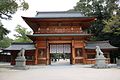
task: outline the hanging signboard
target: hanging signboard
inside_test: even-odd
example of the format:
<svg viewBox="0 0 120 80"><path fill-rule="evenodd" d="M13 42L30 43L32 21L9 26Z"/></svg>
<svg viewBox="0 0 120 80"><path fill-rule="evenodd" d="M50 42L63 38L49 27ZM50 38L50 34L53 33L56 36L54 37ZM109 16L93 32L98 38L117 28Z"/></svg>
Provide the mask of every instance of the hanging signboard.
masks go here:
<svg viewBox="0 0 120 80"><path fill-rule="evenodd" d="M63 45L57 45L57 53L64 53L63 49Z"/></svg>
<svg viewBox="0 0 120 80"><path fill-rule="evenodd" d="M65 44L61 45L50 45L50 53L71 53L71 46L68 44Z"/></svg>
<svg viewBox="0 0 120 80"><path fill-rule="evenodd" d="M50 45L50 53L57 53L57 45Z"/></svg>
<svg viewBox="0 0 120 80"><path fill-rule="evenodd" d="M71 48L69 44L65 44L67 45L64 45L64 53L71 53Z"/></svg>

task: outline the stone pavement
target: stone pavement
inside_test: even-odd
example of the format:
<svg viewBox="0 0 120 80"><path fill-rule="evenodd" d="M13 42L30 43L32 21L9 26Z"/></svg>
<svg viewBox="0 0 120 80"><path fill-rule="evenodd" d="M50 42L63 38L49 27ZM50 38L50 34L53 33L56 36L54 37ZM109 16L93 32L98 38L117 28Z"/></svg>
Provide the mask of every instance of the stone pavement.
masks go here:
<svg viewBox="0 0 120 80"><path fill-rule="evenodd" d="M11 67L8 63L4 64L6 63L0 63L0 80L120 80L120 69L116 68L99 69L91 68L91 65L81 65L83 64L77 65L70 65L68 60L64 61L64 60L59 61L61 62L57 62L51 63L53 64L48 66L42 65L37 65L33 66L31 65L29 70L16 70L12 69L12 65Z"/></svg>

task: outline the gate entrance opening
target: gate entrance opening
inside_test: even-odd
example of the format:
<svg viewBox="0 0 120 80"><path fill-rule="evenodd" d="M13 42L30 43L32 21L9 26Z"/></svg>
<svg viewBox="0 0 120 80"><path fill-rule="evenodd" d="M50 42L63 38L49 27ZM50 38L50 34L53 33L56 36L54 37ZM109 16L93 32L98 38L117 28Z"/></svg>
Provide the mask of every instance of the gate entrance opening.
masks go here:
<svg viewBox="0 0 120 80"><path fill-rule="evenodd" d="M72 57L71 52L71 44L50 44L50 51L49 49L50 53L50 64L71 64L71 55Z"/></svg>

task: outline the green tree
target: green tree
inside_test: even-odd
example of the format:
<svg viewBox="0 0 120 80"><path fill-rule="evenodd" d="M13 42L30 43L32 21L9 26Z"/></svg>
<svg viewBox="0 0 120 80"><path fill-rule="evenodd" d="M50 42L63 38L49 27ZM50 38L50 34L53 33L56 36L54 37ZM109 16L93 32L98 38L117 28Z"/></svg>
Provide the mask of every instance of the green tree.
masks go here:
<svg viewBox="0 0 120 80"><path fill-rule="evenodd" d="M7 29L3 27L2 23L0 21L0 40L2 40L5 36L5 34L6 36L8 32L9 34L9 30L7 30Z"/></svg>
<svg viewBox="0 0 120 80"><path fill-rule="evenodd" d="M10 46L13 40L8 37L3 38L0 42L0 48L6 48Z"/></svg>
<svg viewBox="0 0 120 80"><path fill-rule="evenodd" d="M104 32L110 35L109 38L111 44L117 47L120 47L120 15L116 15L112 16L109 20L105 20L104 22L105 24L105 28L103 30Z"/></svg>
<svg viewBox="0 0 120 80"><path fill-rule="evenodd" d="M86 16L93 16L97 18L98 19L94 22L93 23L89 30L90 30L89 32L94 34L96 38L94 39L99 40L104 40L102 36L104 35L102 31L103 31L104 27L105 24L104 24L103 20L108 20L110 17L111 19L111 17L114 13L114 12L118 13L117 11L119 8L118 4L116 3L120 0L79 0L79 1L75 7L74 7L73 11L79 11Z"/></svg>
<svg viewBox="0 0 120 80"><path fill-rule="evenodd" d="M118 47L118 50L114 52L111 52L115 54L111 56L116 59L117 58L119 58L120 60L120 53L119 55L120 51L120 14L116 14L112 16L109 20L106 20L104 21L105 25L105 29L104 27L103 31L110 36L108 37L109 39L109 43L114 46Z"/></svg>
<svg viewBox="0 0 120 80"><path fill-rule="evenodd" d="M102 30L105 32L112 33L116 35L120 35L120 16L118 15L114 15L108 20L104 20L105 26L106 27Z"/></svg>
<svg viewBox="0 0 120 80"><path fill-rule="evenodd" d="M8 19L10 20L12 18L12 14L14 14L18 9L23 10L27 10L29 7L28 3L27 3L23 0L0 0L0 40L2 40L6 34L8 34L10 31L3 27L2 23L1 22L2 18L3 19L9 20Z"/></svg>
<svg viewBox="0 0 120 80"><path fill-rule="evenodd" d="M0 0L0 18L3 19L10 19L13 17L11 15L15 13L18 9L25 10L27 10L29 7L28 3L27 3L23 0Z"/></svg>
<svg viewBox="0 0 120 80"><path fill-rule="evenodd" d="M31 31L27 31L27 28L22 27L21 25L17 25L17 26L15 30L18 34L13 35L15 36L15 40L13 41L18 42L31 42L31 40L25 35L33 33Z"/></svg>

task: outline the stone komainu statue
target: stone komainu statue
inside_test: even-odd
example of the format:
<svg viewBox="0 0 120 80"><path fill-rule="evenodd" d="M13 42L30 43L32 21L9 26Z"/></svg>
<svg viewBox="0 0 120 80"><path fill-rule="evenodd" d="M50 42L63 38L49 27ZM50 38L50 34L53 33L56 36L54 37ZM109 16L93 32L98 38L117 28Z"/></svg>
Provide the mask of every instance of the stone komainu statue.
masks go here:
<svg viewBox="0 0 120 80"><path fill-rule="evenodd" d="M77 52L77 56L80 56L80 49L78 49Z"/></svg>
<svg viewBox="0 0 120 80"><path fill-rule="evenodd" d="M24 70L28 69L28 67L26 67L26 60L24 55L25 53L25 49L23 48L21 48L20 52L18 54L17 58L14 60L16 61L15 65L15 69Z"/></svg>
<svg viewBox="0 0 120 80"><path fill-rule="evenodd" d="M18 57L24 57L25 51L25 49L23 47L18 54Z"/></svg>
<svg viewBox="0 0 120 80"><path fill-rule="evenodd" d="M96 45L96 57L101 56L99 55L103 55L103 53L98 45L97 47Z"/></svg>

